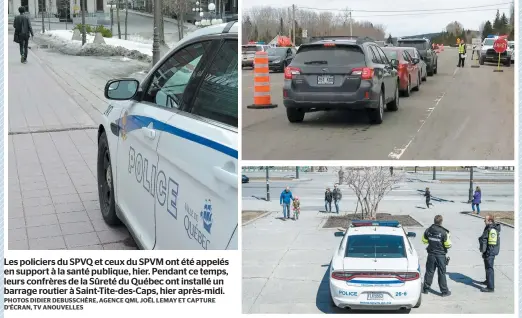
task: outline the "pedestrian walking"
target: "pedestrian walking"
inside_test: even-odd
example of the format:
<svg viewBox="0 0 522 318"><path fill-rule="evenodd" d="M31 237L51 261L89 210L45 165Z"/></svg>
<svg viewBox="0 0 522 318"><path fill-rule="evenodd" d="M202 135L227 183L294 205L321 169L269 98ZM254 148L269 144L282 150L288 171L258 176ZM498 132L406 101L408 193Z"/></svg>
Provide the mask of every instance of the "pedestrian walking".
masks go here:
<svg viewBox="0 0 522 318"><path fill-rule="evenodd" d="M27 62L28 48L28 44L29 38L34 36L30 20L25 14L25 9L22 5L18 10L20 15L16 16L13 23L13 26L15 30L14 37L14 42L18 43L20 48L21 62L26 63Z"/></svg>
<svg viewBox="0 0 522 318"><path fill-rule="evenodd" d="M466 54L466 45L464 41L462 39L461 42L459 44L458 49L459 59L457 67L464 67Z"/></svg>
<svg viewBox="0 0 522 318"><path fill-rule="evenodd" d="M424 195L426 199L426 204L427 208L430 208L430 205L433 205L430 203L431 199L431 193L429 188L428 187L425 189L425 193Z"/></svg>
<svg viewBox="0 0 522 318"><path fill-rule="evenodd" d="M472 205L472 209L474 213L475 211L475 206L477 210L477 215L480 214L481 195L481 190L479 186L477 186L475 191L473 195Z"/></svg>
<svg viewBox="0 0 522 318"><path fill-rule="evenodd" d="M290 204L293 200L293 196L291 191L289 187L287 186L282 192L280 196L280 203L283 208L283 220L289 219L290 217L291 210L290 209Z"/></svg>
<svg viewBox="0 0 522 318"><path fill-rule="evenodd" d="M327 188L325 192L325 208L326 212L331 212L332 208L332 203L333 195L330 189L331 188Z"/></svg>
<svg viewBox="0 0 522 318"><path fill-rule="evenodd" d="M422 292L427 295L429 289L430 289L435 271L437 268L438 280L438 284L443 297L451 295L447 285L446 274L446 266L450 260L446 256L448 249L451 248L450 232L442 226L443 217L440 215L436 215L434 219L434 224L429 227L424 233L422 237L422 242L428 245L427 249L428 255L426 263L426 270Z"/></svg>
<svg viewBox="0 0 522 318"><path fill-rule="evenodd" d="M494 292L494 263L495 257L499 254L500 244L500 224L494 222L494 215L486 215L484 220L485 224L485 227L482 234L479 238L479 243L480 249L484 263L485 270L486 276L486 280L483 282L480 283L487 286L480 290L483 292Z"/></svg>
<svg viewBox="0 0 522 318"><path fill-rule="evenodd" d="M339 214L339 203L342 198L342 194L341 190L338 186L336 183L334 186L333 194L332 192L334 203L336 209L336 213Z"/></svg>

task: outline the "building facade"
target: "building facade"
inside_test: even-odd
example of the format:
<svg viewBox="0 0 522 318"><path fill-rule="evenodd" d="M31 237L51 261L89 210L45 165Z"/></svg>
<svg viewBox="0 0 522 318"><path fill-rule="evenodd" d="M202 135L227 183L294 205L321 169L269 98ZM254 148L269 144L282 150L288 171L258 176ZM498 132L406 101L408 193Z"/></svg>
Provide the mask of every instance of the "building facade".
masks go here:
<svg viewBox="0 0 522 318"><path fill-rule="evenodd" d="M82 0L84 1L76 0L8 0L8 14L18 14L18 9L20 6L24 6L31 16L36 17L42 12L53 14L58 14L62 12L69 12L71 17L80 13L85 2L86 7L86 11L91 16L97 13L104 13L110 11L107 7L107 0Z"/></svg>

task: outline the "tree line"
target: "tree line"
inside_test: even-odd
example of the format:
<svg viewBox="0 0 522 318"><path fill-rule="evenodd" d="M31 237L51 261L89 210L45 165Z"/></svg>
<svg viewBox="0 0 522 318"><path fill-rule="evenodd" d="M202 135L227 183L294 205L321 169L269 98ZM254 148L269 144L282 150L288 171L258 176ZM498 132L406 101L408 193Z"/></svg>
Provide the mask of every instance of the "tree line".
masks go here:
<svg viewBox="0 0 522 318"><path fill-rule="evenodd" d="M302 34L305 29L308 37L319 36L346 36L350 35L350 21L353 35L370 37L376 40L384 40L385 32L385 27L382 25L374 24L368 21L357 21L350 19L349 10L342 10L338 13L326 12L318 12L302 9L295 9L295 45L300 46L303 41ZM278 35L288 36L291 37L293 14L291 8L255 7L243 12L242 37L243 44L253 41L263 41L267 43L274 39Z"/></svg>

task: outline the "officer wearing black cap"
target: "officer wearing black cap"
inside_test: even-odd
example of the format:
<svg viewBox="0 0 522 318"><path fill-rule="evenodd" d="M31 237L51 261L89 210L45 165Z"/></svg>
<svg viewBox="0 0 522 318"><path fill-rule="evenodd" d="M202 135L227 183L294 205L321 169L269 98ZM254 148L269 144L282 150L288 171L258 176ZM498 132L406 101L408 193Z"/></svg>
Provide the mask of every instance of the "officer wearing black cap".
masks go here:
<svg viewBox="0 0 522 318"><path fill-rule="evenodd" d="M429 227L424 233L422 237L422 241L424 244L428 244L427 250L428 254L426 265L426 270L422 292L426 295L432 283L434 274L436 269L438 274L438 283L443 298L452 294L447 287L446 274L446 266L449 260L446 256L448 249L451 248L450 232L442 226L443 217L440 215L436 215L434 219L434 224Z"/></svg>

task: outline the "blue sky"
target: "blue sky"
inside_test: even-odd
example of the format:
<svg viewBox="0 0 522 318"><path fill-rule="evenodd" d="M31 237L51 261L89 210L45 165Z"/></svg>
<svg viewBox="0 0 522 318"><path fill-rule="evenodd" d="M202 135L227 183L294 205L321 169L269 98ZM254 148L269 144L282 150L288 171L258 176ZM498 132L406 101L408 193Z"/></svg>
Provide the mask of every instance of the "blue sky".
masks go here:
<svg viewBox="0 0 522 318"><path fill-rule="evenodd" d="M358 20L368 20L375 24L382 24L386 26L386 33L395 36L403 36L427 33L438 32L445 28L447 24L453 21L458 21L463 24L464 28L477 30L482 21L494 19L497 8L509 18L509 0L421 0L337 0L320 1L312 0L301 0L297 1L283 0L242 0L240 9L245 10L257 6L289 7L294 3L298 7L345 10L347 8L353 10L353 19ZM414 10L437 10L441 11L422 12L410 12ZM383 11L381 12L363 12L364 10L371 11ZM496 6L482 7L476 7L492 5ZM455 9L457 8L470 8L468 9ZM446 10L452 8L454 10Z"/></svg>

